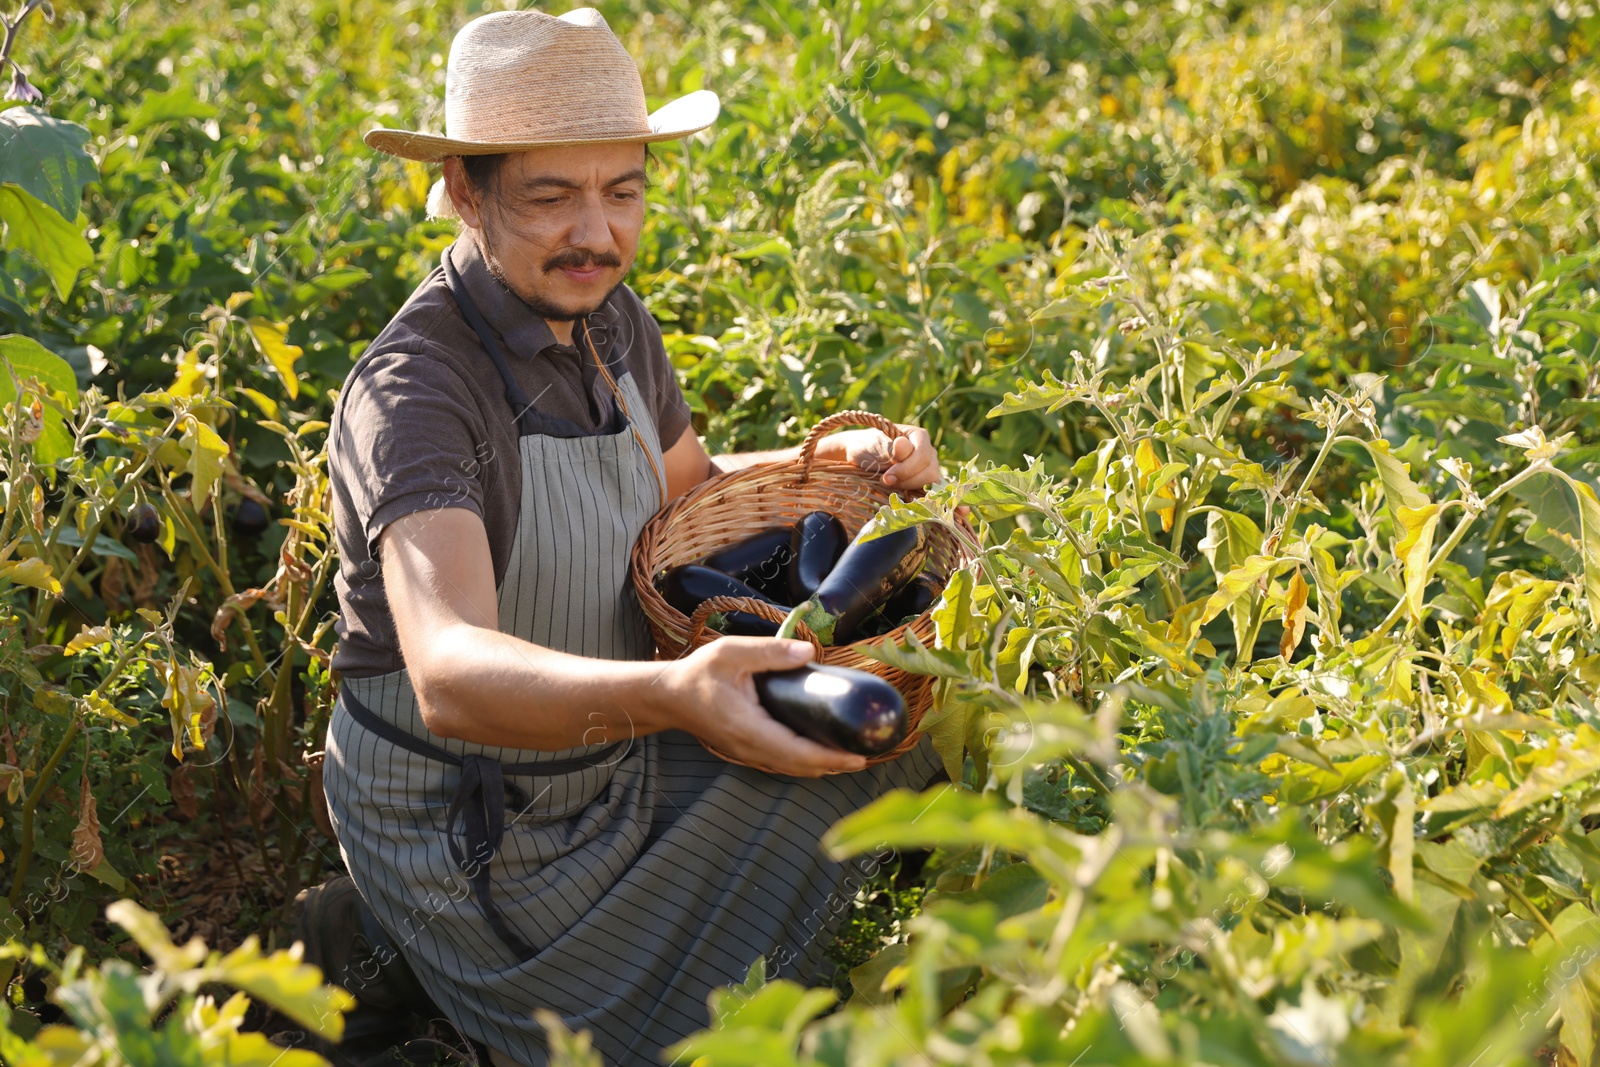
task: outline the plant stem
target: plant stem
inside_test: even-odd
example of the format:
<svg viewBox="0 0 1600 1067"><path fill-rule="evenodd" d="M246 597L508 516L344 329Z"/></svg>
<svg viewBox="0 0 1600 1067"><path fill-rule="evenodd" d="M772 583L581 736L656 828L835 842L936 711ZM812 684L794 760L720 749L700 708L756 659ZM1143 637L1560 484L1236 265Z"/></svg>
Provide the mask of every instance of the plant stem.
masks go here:
<svg viewBox="0 0 1600 1067"><path fill-rule="evenodd" d="M54 776L69 747L83 728L82 713L75 713L73 720L39 775L34 787L24 800L22 811L21 838L17 866L7 900L13 910L20 898L33 853L35 812L45 792L53 782ZM101 681L91 692L91 696L102 696L107 686L116 679L143 647L150 635L149 631L120 653Z"/></svg>
<svg viewBox="0 0 1600 1067"><path fill-rule="evenodd" d="M40 773L34 788L25 799L22 813L19 855L11 889L8 895L8 904L14 910L21 896L33 854L35 831L34 818L36 810L45 790L53 781L56 771L82 728L82 719L75 716L52 754Z"/></svg>

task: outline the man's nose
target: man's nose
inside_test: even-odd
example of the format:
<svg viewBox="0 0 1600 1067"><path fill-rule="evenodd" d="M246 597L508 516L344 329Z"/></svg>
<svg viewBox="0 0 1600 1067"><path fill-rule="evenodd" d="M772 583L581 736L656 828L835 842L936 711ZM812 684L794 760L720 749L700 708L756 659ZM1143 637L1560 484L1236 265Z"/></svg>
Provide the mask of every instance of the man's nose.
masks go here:
<svg viewBox="0 0 1600 1067"><path fill-rule="evenodd" d="M569 237L569 245L586 249L596 255L616 250L610 227L601 195L585 195L580 199L577 216L573 221Z"/></svg>

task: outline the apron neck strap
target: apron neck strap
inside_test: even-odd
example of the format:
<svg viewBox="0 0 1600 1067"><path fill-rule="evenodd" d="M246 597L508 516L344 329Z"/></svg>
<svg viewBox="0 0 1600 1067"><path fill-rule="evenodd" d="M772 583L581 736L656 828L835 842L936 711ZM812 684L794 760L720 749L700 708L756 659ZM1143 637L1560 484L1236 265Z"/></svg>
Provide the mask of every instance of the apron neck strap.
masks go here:
<svg viewBox="0 0 1600 1067"><path fill-rule="evenodd" d="M513 375L505 352L498 338L490 328L466 289L447 249L442 259L446 283L463 315L476 334L495 367L505 387L505 397L517 421L521 433L537 432L531 424L532 402Z"/></svg>

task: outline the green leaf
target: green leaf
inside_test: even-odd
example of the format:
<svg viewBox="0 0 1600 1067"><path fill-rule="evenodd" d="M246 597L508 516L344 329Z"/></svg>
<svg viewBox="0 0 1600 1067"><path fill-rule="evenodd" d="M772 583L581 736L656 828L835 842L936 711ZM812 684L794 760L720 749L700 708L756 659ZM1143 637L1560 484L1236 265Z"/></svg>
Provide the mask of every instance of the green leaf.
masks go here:
<svg viewBox="0 0 1600 1067"><path fill-rule="evenodd" d="M1486 279L1478 279L1467 287L1464 297L1469 315L1493 337L1497 337L1500 332L1500 319L1502 306L1500 294L1493 284Z"/></svg>
<svg viewBox="0 0 1600 1067"><path fill-rule="evenodd" d="M922 644L914 632L907 628L898 642L888 636L877 642L855 646L856 650L871 659L913 673L940 677L964 679L971 676L972 671L965 654L956 650L930 648Z"/></svg>
<svg viewBox="0 0 1600 1067"><path fill-rule="evenodd" d="M302 347L287 342L287 323L274 323L264 319L257 318L249 320L248 330L259 352L265 357L281 379L291 400L298 396L299 386L295 365L304 353Z"/></svg>
<svg viewBox="0 0 1600 1067"><path fill-rule="evenodd" d="M35 340L23 335L10 334L0 336L0 359L9 365L20 379L36 378L62 399L72 399L77 393L77 380L70 364ZM14 401L16 394L10 376L0 374L0 404Z"/></svg>
<svg viewBox="0 0 1600 1067"><path fill-rule="evenodd" d="M78 394L76 378L69 363L31 338L21 335L0 335L0 406L17 400L16 381L37 380L68 409L75 408ZM33 447L36 460L43 464L53 464L73 453L73 435L66 426L62 414L49 405L44 405L42 432Z"/></svg>
<svg viewBox="0 0 1600 1067"><path fill-rule="evenodd" d="M1600 503L1593 489L1586 483L1577 481L1569 475L1563 474L1573 491L1578 504L1581 523L1580 548L1582 556L1587 604L1592 625L1600 628Z"/></svg>
<svg viewBox="0 0 1600 1067"><path fill-rule="evenodd" d="M939 755L948 777L953 781L962 781L966 752L966 742L971 716L980 712L978 707L952 693L943 702L927 713L922 721L921 728L930 736L935 752Z"/></svg>
<svg viewBox="0 0 1600 1067"><path fill-rule="evenodd" d="M1024 853L1043 847L1047 837L1045 823L1023 808L1008 808L994 795L982 795L949 784L920 794L896 789L835 824L823 838L823 846L835 859L877 850L884 845L897 848L947 847L968 845L992 846Z"/></svg>
<svg viewBox="0 0 1600 1067"><path fill-rule="evenodd" d="M1399 521L1398 509L1402 506L1417 508L1425 507L1429 502L1427 497L1410 478L1407 465L1392 455L1387 441L1379 440L1360 442L1368 452L1377 470L1391 514Z"/></svg>
<svg viewBox="0 0 1600 1067"><path fill-rule="evenodd" d="M989 418L1054 407L1062 402L1068 395L1068 387L1051 372L1046 370L1043 383L1031 381L1018 381L1018 392L1004 394L1002 401L987 412Z"/></svg>
<svg viewBox="0 0 1600 1067"><path fill-rule="evenodd" d="M49 277L59 298L65 300L70 294L79 272L93 265L94 257L93 249L74 223L46 203L33 196L15 183L0 184L0 223L4 229L3 246L16 249L36 261Z"/></svg>
<svg viewBox="0 0 1600 1067"><path fill-rule="evenodd" d="M370 279L372 275L369 271L358 267L340 267L329 270L295 286L283 311L290 315L295 315L340 294Z"/></svg>
<svg viewBox="0 0 1600 1067"><path fill-rule="evenodd" d="M1529 508L1535 518L1524 535L1526 541L1549 554L1562 566L1573 573L1585 564L1580 546L1583 530L1583 519L1576 499L1558 472L1550 470L1534 474L1511 492Z"/></svg>
<svg viewBox="0 0 1600 1067"><path fill-rule="evenodd" d="M84 126L54 118L39 108L29 106L11 108L0 112L0 182L15 185L62 217L73 221L78 215L83 185L99 180L98 166L83 147L90 135Z"/></svg>
<svg viewBox="0 0 1600 1067"><path fill-rule="evenodd" d="M1237 512L1215 509L1207 513L1206 533L1197 546L1210 564L1219 581L1230 571L1240 567L1251 556L1259 553L1263 542L1263 533L1250 517Z"/></svg>

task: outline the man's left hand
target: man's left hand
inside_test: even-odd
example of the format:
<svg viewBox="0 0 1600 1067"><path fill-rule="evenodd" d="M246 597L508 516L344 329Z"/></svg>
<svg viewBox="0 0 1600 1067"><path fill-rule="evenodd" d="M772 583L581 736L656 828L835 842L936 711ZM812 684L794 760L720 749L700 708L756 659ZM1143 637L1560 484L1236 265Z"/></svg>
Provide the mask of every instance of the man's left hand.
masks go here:
<svg viewBox="0 0 1600 1067"><path fill-rule="evenodd" d="M921 489L939 480L943 474L927 431L917 426L899 425L903 435L892 439L877 429L850 430L830 435L818 442L817 454L820 458L844 460L865 471L881 472L881 479L886 486L899 489Z"/></svg>

